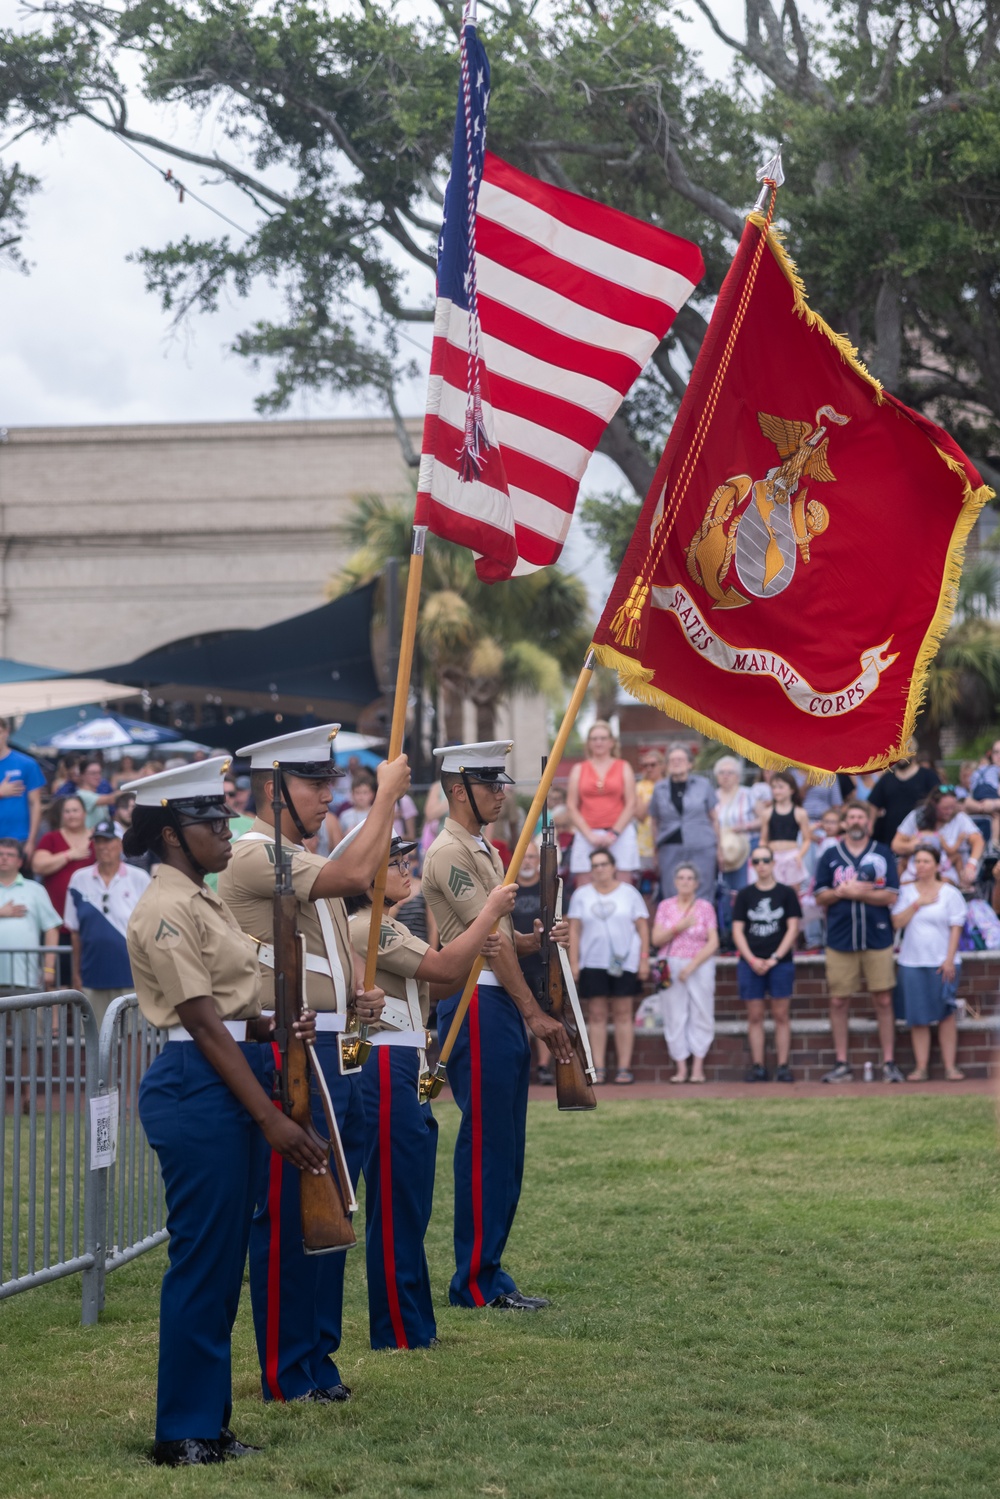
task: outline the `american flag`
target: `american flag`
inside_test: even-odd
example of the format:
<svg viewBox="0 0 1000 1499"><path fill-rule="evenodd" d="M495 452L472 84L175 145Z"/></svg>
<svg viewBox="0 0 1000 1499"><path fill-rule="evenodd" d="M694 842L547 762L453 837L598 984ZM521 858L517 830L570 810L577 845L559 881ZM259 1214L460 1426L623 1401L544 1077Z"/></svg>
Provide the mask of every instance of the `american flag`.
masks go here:
<svg viewBox="0 0 1000 1499"><path fill-rule="evenodd" d="M452 160L438 251L436 313L415 522L476 552L478 575L491 582L556 562L568 532L582 476L606 426L704 272L698 246L609 207L542 183L485 151L490 66L473 24L463 29L460 88Z"/></svg>

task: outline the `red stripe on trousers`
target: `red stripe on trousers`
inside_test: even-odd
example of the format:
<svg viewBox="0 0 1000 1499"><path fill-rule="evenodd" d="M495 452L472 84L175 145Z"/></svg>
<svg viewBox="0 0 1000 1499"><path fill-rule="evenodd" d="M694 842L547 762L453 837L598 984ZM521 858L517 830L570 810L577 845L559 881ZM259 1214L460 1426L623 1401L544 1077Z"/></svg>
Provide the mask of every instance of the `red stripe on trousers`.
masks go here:
<svg viewBox="0 0 1000 1499"><path fill-rule="evenodd" d="M478 1284L481 1261L483 1234L482 1128L482 1087L478 1001L478 985L470 1003L469 1016L471 1119L471 1148L472 1158L471 1191L473 1219L473 1243L470 1264L470 1292L476 1306L485 1306L485 1299Z"/></svg>
<svg viewBox="0 0 1000 1499"><path fill-rule="evenodd" d="M284 1402L284 1397L278 1382L278 1367L281 1279L281 1202L283 1158L273 1150L270 1157L268 1202L269 1238L265 1364L265 1376L273 1400ZM272 1043L276 1066L280 1069L280 1051L276 1044ZM275 1106L280 1107L280 1100L275 1100Z"/></svg>
<svg viewBox="0 0 1000 1499"><path fill-rule="evenodd" d="M391 1076L390 1049L382 1046L379 1050L379 1151L383 1257L385 1278L390 1316L397 1347L404 1349L409 1347L401 1313L396 1276L392 1199L391 1110Z"/></svg>

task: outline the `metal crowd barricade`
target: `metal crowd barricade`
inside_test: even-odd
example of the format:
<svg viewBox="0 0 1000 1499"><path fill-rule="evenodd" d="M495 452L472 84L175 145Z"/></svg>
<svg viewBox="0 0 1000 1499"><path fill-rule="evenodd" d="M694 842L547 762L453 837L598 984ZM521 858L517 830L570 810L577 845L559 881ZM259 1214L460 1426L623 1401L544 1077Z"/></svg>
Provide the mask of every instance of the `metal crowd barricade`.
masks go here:
<svg viewBox="0 0 1000 1499"><path fill-rule="evenodd" d="M83 1272L83 1322L96 1321L99 1298L100 1270L96 1245L95 1196L89 1170L90 1132L88 1099L97 1091L99 1038L93 1010L83 995L71 989L41 994L19 994L0 997L0 1055L3 1059L3 1107L0 1113L0 1298L78 1272Z"/></svg>
<svg viewBox="0 0 1000 1499"><path fill-rule="evenodd" d="M116 1158L97 1181L97 1217L102 1229L104 1256L100 1279L100 1307L104 1301L104 1273L115 1269L167 1239L165 1204L158 1160L146 1138L138 1114L138 1091L143 1075L165 1045L166 1033L150 1025L140 1012L134 993L114 999L105 1016L100 1035L99 1095L118 1094Z"/></svg>
<svg viewBox="0 0 1000 1499"><path fill-rule="evenodd" d="M77 990L0 996L0 1058L3 1063L0 1116L0 1299L82 1271L82 1322L94 1324L104 1303L105 1275L167 1239L164 1199L158 1165L138 1118L138 1093L142 1077L164 1045L165 1033L146 1024L133 993L114 1000L99 1031L89 1000ZM100 1158L91 1152L94 1144L105 1152Z"/></svg>

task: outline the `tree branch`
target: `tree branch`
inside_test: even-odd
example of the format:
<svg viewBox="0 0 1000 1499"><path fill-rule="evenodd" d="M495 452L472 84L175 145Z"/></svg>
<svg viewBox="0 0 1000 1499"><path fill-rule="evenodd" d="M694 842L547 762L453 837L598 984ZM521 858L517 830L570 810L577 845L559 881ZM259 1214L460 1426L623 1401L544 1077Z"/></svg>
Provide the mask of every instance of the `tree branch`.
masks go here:
<svg viewBox="0 0 1000 1499"><path fill-rule="evenodd" d="M385 207L382 223L385 232L413 257L430 270L436 271L437 265L436 255L419 247L409 234L399 217L396 209Z"/></svg>
<svg viewBox="0 0 1000 1499"><path fill-rule="evenodd" d="M891 90L893 75L897 63L903 22L901 18L896 21L888 43L877 83L871 94L862 97L861 102L869 106L876 106L888 102Z"/></svg>
<svg viewBox="0 0 1000 1499"><path fill-rule="evenodd" d="M228 179L251 195L256 194L287 211L293 207L293 200L289 198L216 155L211 157L188 151L176 145L131 129L120 121L105 121L100 116L78 102L74 110L105 131L137 144L143 144L179 159L223 173Z"/></svg>
<svg viewBox="0 0 1000 1499"><path fill-rule="evenodd" d="M682 399L687 387L684 380L671 364L666 339L658 345L654 352L652 358L656 367L677 400Z"/></svg>
<svg viewBox="0 0 1000 1499"><path fill-rule="evenodd" d="M404 461L409 468L418 468L420 464L420 455L414 448L396 400L394 388L390 385L385 388L384 392Z"/></svg>
<svg viewBox="0 0 1000 1499"><path fill-rule="evenodd" d="M788 14L797 51L797 61L793 64L784 47L782 22L768 0L745 0L747 41L743 43L730 36L723 30L706 0L693 0L719 39L765 74L775 85L792 97L803 99L833 112L838 106L834 94L808 64L808 46L793 0L785 0L784 14Z"/></svg>
<svg viewBox="0 0 1000 1499"><path fill-rule="evenodd" d="M608 425L598 445L598 449L612 460L623 473L640 499L644 498L652 483L655 471L639 444L629 430L623 414L619 410Z"/></svg>

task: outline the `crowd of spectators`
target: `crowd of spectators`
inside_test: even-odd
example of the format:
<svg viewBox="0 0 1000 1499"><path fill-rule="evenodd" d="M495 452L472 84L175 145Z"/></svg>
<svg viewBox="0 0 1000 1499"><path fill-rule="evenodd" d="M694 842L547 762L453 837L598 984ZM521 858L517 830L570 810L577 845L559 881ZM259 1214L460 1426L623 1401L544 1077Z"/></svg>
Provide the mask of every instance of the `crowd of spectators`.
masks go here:
<svg viewBox="0 0 1000 1499"><path fill-rule="evenodd" d="M894 1053L897 1016L911 1028L917 1082L927 1078L932 1028L936 1027L946 1076L957 1078L955 998L962 946L1000 905L1000 739L981 762L963 761L952 782L930 761L910 755L879 775L843 776L813 784L798 770L758 770L734 756L685 743L647 745L632 763L621 754L610 722L592 722L577 761L551 792L548 809L559 840L570 931L570 962L585 1010L599 1079L630 1083L636 1004L659 1012L676 1082L701 1083L713 1039L716 955L735 954L739 995L746 1007L750 1083L768 1080L765 1021L768 1006L773 1020L776 1081L791 1082L790 1044L796 951L825 955L834 1061L826 1080L845 1081L854 1076L848 1049L850 1002L865 988L878 1025L883 1080L902 1081ZM66 758L50 768L9 745L9 726L0 721L0 959L0 992L66 985L85 988L100 1018L113 998L131 987L124 938L129 913L149 879L149 856L128 863L120 843L135 801L120 785L170 767L171 760L125 756L113 764L95 753ZM438 782L398 803L396 833L415 843L412 895L396 916L434 946L438 938L420 889L421 861L448 810ZM338 786L314 850L328 855L371 809L376 785L373 771L355 761ZM506 865L521 828L525 798L510 788L499 820L486 831ZM537 855L532 847L521 870L515 919L529 929L537 913ZM249 778L235 775L225 781L237 837L253 824ZM614 1071L606 1068L609 1030L614 1037ZM552 1079L543 1053L539 1076Z"/></svg>

